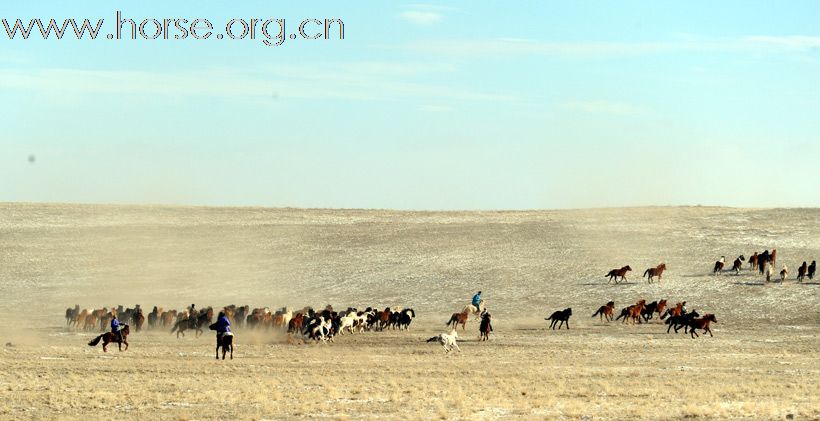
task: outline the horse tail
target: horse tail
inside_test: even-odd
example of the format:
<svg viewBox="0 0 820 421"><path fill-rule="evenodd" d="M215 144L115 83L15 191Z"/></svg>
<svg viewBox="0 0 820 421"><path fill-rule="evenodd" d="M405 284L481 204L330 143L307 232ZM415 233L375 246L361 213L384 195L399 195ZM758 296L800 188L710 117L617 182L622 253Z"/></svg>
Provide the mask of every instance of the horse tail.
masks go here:
<svg viewBox="0 0 820 421"><path fill-rule="evenodd" d="M594 317L600 314L601 312L602 314L602 309L599 308L591 317Z"/></svg>
<svg viewBox="0 0 820 421"><path fill-rule="evenodd" d="M179 321L178 322L174 324L170 333L173 334L179 327L183 321L187 321L187 319Z"/></svg>
<svg viewBox="0 0 820 421"><path fill-rule="evenodd" d="M644 272L643 277L647 277L650 271L650 269L648 269Z"/></svg>
<svg viewBox="0 0 820 421"><path fill-rule="evenodd" d="M438 340L440 338L437 336L435 336L431 338L426 341L426 342L430 343L428 342L433 342Z"/></svg>
<svg viewBox="0 0 820 421"><path fill-rule="evenodd" d="M101 340L104 336L106 334L102 334L98 336L93 340L88 343L88 345L93 347L94 346L98 345Z"/></svg>
<svg viewBox="0 0 820 421"><path fill-rule="evenodd" d="M455 321L456 321L456 317L454 314L449 320L449 321L445 323L445 326L448 326Z"/></svg>

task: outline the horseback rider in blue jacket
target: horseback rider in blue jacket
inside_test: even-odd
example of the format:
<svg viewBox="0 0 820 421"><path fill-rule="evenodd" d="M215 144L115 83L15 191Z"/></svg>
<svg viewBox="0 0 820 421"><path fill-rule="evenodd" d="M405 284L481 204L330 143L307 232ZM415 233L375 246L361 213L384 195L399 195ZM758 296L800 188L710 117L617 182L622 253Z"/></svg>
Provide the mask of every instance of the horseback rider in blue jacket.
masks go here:
<svg viewBox="0 0 820 421"><path fill-rule="evenodd" d="M217 339L219 340L223 334L231 332L230 326L230 322L226 316L224 312L220 312L216 321L213 326L213 329L217 331Z"/></svg>
<svg viewBox="0 0 820 421"><path fill-rule="evenodd" d="M477 291L479 292L475 294L472 299L472 305L476 307L477 310L480 310L479 306L482 300L481 297L481 291Z"/></svg>
<svg viewBox="0 0 820 421"><path fill-rule="evenodd" d="M121 342L123 340L121 330L122 329L124 325L119 322L116 315L112 315L111 326L111 332L118 337Z"/></svg>

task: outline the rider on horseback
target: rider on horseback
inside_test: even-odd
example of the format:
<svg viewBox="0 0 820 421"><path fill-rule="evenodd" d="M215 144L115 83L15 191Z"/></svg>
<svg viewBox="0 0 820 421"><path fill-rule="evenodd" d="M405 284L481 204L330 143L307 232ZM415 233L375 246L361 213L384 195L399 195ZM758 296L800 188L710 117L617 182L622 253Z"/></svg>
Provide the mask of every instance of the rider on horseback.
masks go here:
<svg viewBox="0 0 820 421"><path fill-rule="evenodd" d="M481 291L479 291L473 296L472 300L472 304L476 309L480 311L480 304L482 300L481 297Z"/></svg>
<svg viewBox="0 0 820 421"><path fill-rule="evenodd" d="M220 340L223 334L227 333L231 333L230 326L230 322L223 311L221 311L218 316L217 320L214 324L213 329L217 331L217 340Z"/></svg>
<svg viewBox="0 0 820 421"><path fill-rule="evenodd" d="M120 342L124 341L123 340L121 329L122 329L124 325L120 323L115 313L113 316L112 314L111 327L111 332L118 337Z"/></svg>

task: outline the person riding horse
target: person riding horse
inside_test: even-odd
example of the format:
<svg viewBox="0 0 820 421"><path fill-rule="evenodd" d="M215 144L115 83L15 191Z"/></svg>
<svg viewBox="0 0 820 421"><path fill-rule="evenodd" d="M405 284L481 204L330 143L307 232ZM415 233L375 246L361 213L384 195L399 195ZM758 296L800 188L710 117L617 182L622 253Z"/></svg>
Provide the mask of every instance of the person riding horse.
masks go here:
<svg viewBox="0 0 820 421"><path fill-rule="evenodd" d="M122 334L121 332L122 328L126 325L120 323L116 315L112 315L111 326L111 332L118 337L120 342L124 341L123 340Z"/></svg>
<svg viewBox="0 0 820 421"><path fill-rule="evenodd" d="M472 304L476 309L480 311L480 305L482 300L481 295L482 291L478 291L473 297L472 300Z"/></svg>
<svg viewBox="0 0 820 421"><path fill-rule="evenodd" d="M226 333L232 333L230 327L230 322L226 316L225 312L220 312L218 316L217 320L212 327L217 333L217 342L219 343L222 337Z"/></svg>

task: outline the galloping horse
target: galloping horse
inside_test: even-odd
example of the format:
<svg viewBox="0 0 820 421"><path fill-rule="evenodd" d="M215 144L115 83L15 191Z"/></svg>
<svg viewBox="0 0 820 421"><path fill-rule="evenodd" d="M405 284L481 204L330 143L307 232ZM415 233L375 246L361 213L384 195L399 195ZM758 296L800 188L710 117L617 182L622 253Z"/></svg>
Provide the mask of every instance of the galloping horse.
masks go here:
<svg viewBox="0 0 820 421"><path fill-rule="evenodd" d="M461 313L453 313L450 319L445 325L450 326L451 324L453 329L456 329L457 325L461 324L464 331L466 328L466 323L468 320L469 315L469 311L466 307ZM467 307L475 307L471 305Z"/></svg>
<svg viewBox="0 0 820 421"><path fill-rule="evenodd" d="M756 270L758 266L758 252L754 252L749 258L748 261L750 265L750 270Z"/></svg>
<svg viewBox="0 0 820 421"><path fill-rule="evenodd" d="M713 274L717 274L721 272L724 268L725 264L725 256L721 256L720 260L716 261L713 268Z"/></svg>
<svg viewBox="0 0 820 421"><path fill-rule="evenodd" d="M711 338L713 336L710 327L710 322L717 323L717 321L714 314L706 314L701 318L695 318L689 321L688 324L690 335L693 339L694 338L699 335L695 332L697 328L698 329L702 329L704 333L709 333Z"/></svg>
<svg viewBox="0 0 820 421"><path fill-rule="evenodd" d="M608 321L612 321L614 317L614 309L615 305L614 301L610 301L605 305L602 306L592 315L593 319L597 314L602 321L605 317Z"/></svg>
<svg viewBox="0 0 820 421"><path fill-rule="evenodd" d="M808 266L806 261L804 261L800 267L798 269L797 280L798 282L802 282L807 272Z"/></svg>
<svg viewBox="0 0 820 421"><path fill-rule="evenodd" d="M98 336L93 340L88 343L88 345L93 347L99 344L100 340L103 340L103 348L104 352L107 352L107 344L114 342L118 343L119 349L121 351L123 351L122 346L123 342L126 345L125 350L127 350L129 345L127 341L127 337L130 332L129 327L126 323L123 328L119 331L120 335L111 332L107 332Z"/></svg>
<svg viewBox="0 0 820 421"><path fill-rule="evenodd" d="M474 315L477 319L479 319L481 315L485 310L485 302L482 298L479 302L479 303L478 307L472 304L468 304L462 311L462 312L466 311L470 314Z"/></svg>
<svg viewBox="0 0 820 421"><path fill-rule="evenodd" d="M733 263L732 271L733 269L737 275L738 274L742 268L742 262L746 260L745 259L744 255L740 255Z"/></svg>
<svg viewBox="0 0 820 421"><path fill-rule="evenodd" d="M618 269L613 269L605 276L609 277L608 283L614 279L617 285L618 281L618 277L620 277L622 281L626 281L626 276L627 272L632 270L630 266L628 265Z"/></svg>
<svg viewBox="0 0 820 421"><path fill-rule="evenodd" d="M644 273L643 277L648 277L648 282L651 283L654 277L657 276L659 281L662 279L662 275L666 268L665 263L661 263L656 267L647 269Z"/></svg>

